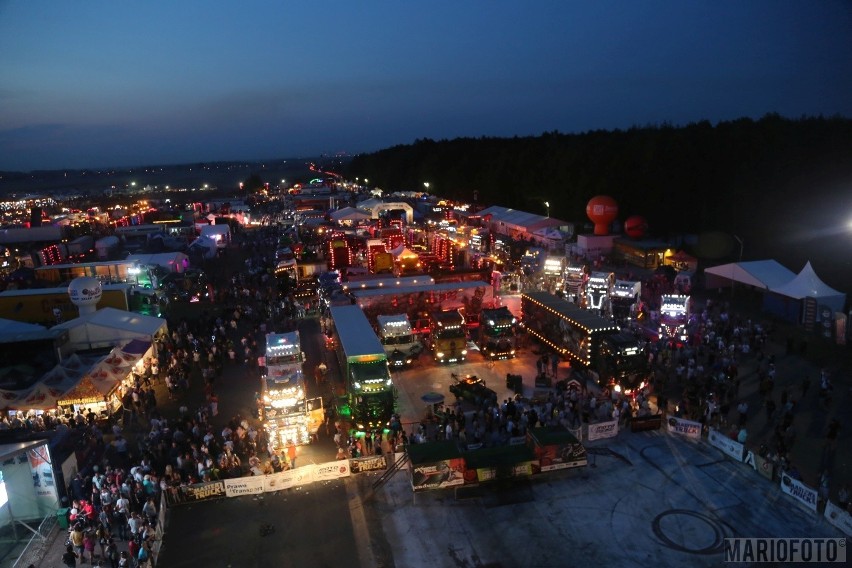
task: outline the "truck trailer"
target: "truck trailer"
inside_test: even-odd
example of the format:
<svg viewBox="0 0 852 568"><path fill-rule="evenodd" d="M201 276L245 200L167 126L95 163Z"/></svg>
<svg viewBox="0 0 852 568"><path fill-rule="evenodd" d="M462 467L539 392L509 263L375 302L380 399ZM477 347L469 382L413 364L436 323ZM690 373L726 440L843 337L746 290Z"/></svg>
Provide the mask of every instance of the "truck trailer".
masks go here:
<svg viewBox="0 0 852 568"><path fill-rule="evenodd" d="M350 419L357 430L368 431L386 428L394 411L395 398L393 385L384 348L363 312L357 305L347 306L332 306L329 310L333 325L333 343L346 389L346 393L338 403L338 412L340 416Z"/></svg>

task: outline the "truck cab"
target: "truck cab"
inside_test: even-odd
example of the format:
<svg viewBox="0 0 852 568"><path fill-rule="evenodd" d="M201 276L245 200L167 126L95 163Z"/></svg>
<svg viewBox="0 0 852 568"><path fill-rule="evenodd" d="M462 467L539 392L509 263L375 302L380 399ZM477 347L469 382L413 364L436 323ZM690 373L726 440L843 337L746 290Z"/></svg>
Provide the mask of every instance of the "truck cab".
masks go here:
<svg viewBox="0 0 852 568"><path fill-rule="evenodd" d="M590 275L586 285L586 309L592 310L603 316L607 316L611 314L610 298L611 292L615 279L613 273L601 272L592 272Z"/></svg>
<svg viewBox="0 0 852 568"><path fill-rule="evenodd" d="M517 345L517 339L516 335L518 322L517 318L511 313L507 307L503 306L498 308L482 309L479 329L479 350L486 359L506 359L515 357Z"/></svg>
<svg viewBox="0 0 852 568"><path fill-rule="evenodd" d="M430 314L430 346L437 363L446 363L463 362L467 354L466 344L467 340L467 329L464 318L458 310L449 310L447 311L435 311Z"/></svg>
<svg viewBox="0 0 852 568"><path fill-rule="evenodd" d="M585 302L585 295L586 273L585 268L581 266L573 266L569 265L564 268L564 295L567 300L575 304L582 306Z"/></svg>
<svg viewBox="0 0 852 568"><path fill-rule="evenodd" d="M617 320L622 321L634 319L638 316L641 297L641 281L616 280L612 288L610 300L611 304L613 317Z"/></svg>
<svg viewBox="0 0 852 568"><path fill-rule="evenodd" d="M377 315L377 322L379 330L379 338L388 357L388 363L393 368L400 368L411 364L422 353L422 345L414 331L406 314L399 314L395 315Z"/></svg>

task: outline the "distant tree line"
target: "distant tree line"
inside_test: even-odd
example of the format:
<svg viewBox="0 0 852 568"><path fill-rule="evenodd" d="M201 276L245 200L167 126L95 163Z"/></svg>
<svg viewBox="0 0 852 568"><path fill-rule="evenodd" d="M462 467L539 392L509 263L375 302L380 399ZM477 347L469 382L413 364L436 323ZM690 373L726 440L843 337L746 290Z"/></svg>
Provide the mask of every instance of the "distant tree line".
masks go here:
<svg viewBox="0 0 852 568"><path fill-rule="evenodd" d="M807 221L808 210L814 209L815 222L825 222L841 201L851 207L852 157L852 120L845 118L808 117L792 120L771 113L758 120L745 118L712 125L708 120L679 127L664 124L620 130L564 134L554 131L534 137L495 138L489 137L433 141L427 138L352 158L345 175L349 178L368 177L371 185L387 190L424 190L424 181L439 196L472 202L476 191L479 204L494 204L542 214L546 213L545 200L550 203L550 215L568 221L585 223L585 206L593 195L610 195L618 201L620 221L631 215L641 215L649 221L651 232L659 236L717 230L750 235L773 230L772 226Z"/></svg>

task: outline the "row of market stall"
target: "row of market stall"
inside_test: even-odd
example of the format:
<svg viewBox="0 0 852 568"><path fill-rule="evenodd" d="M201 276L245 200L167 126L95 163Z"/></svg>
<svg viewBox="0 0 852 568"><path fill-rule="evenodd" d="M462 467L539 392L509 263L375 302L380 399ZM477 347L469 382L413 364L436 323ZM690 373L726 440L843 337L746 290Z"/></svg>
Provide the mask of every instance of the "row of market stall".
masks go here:
<svg viewBox="0 0 852 568"><path fill-rule="evenodd" d="M133 339L115 347L105 355L74 354L55 366L30 388L22 391L0 389L0 407L8 419L9 424L16 423L16 419L23 421L48 411L58 411L57 415L74 414L78 411L88 410L98 415L108 415L120 409L122 398L134 384L136 375L144 373L145 362L152 354L152 341Z"/></svg>

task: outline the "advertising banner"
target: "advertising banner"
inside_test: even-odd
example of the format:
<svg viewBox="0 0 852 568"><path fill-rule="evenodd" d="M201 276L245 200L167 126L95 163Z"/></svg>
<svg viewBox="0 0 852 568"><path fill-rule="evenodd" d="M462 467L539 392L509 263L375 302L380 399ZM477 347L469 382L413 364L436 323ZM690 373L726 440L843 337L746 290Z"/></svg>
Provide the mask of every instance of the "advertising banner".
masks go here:
<svg viewBox="0 0 852 568"><path fill-rule="evenodd" d="M534 451L539 462L539 471L544 472L586 466L588 462L586 449L578 442L567 442L562 444L552 444L534 447Z"/></svg>
<svg viewBox="0 0 852 568"><path fill-rule="evenodd" d="M452 458L431 463L415 465L412 469L412 487L414 491L435 489L463 485L464 483L465 464L463 458Z"/></svg>
<svg viewBox="0 0 852 568"><path fill-rule="evenodd" d="M533 462L525 462L497 467L477 468L476 473L478 482L483 482L496 479L503 479L513 477L531 476L533 473Z"/></svg>
<svg viewBox="0 0 852 568"><path fill-rule="evenodd" d="M57 505L58 500L58 496L52 468L49 457L47 444L46 444L27 450L27 456L31 470L36 497L41 504L40 506L48 507Z"/></svg>
<svg viewBox="0 0 852 568"><path fill-rule="evenodd" d="M702 423L697 422L675 417L669 417L667 421L667 432L681 435L690 438L697 439L701 439Z"/></svg>
<svg viewBox="0 0 852 568"><path fill-rule="evenodd" d="M309 465L293 469L264 476L264 492L272 492L312 483L313 481L313 466Z"/></svg>
<svg viewBox="0 0 852 568"><path fill-rule="evenodd" d="M618 425L618 421L613 420L613 421L604 422L593 424L589 424L587 430L587 439L590 441L601 439L611 438L617 436L619 430Z"/></svg>
<svg viewBox="0 0 852 568"><path fill-rule="evenodd" d="M742 462L743 458L744 448L742 444L726 436L717 430L711 428L709 434L708 440L710 444L738 462Z"/></svg>
<svg viewBox="0 0 852 568"><path fill-rule="evenodd" d="M331 480L350 476L351 472L349 462L348 460L339 460L341 461L328 462L314 466L313 477L313 481L318 481Z"/></svg>
<svg viewBox="0 0 852 568"><path fill-rule="evenodd" d="M653 416L638 418L634 418L630 420L630 428L631 432L637 432L660 429L662 425L662 416L659 414Z"/></svg>
<svg viewBox="0 0 852 568"><path fill-rule="evenodd" d="M224 480L189 485L180 488L182 502L202 501L210 499L221 498L226 496Z"/></svg>
<svg viewBox="0 0 852 568"><path fill-rule="evenodd" d="M362 472L382 470L387 469L387 465L386 456L382 455L383 456L375 456L353 459L349 459L350 467L350 471L354 474Z"/></svg>
<svg viewBox="0 0 852 568"><path fill-rule="evenodd" d="M792 478L785 473L782 474L780 486L782 491L786 494L791 496L812 511L816 511L817 507L817 491L805 485L800 481Z"/></svg>
<svg viewBox="0 0 852 568"><path fill-rule="evenodd" d="M827 521L848 536L852 536L852 516L849 512L842 509L830 501L828 501L825 508L824 515Z"/></svg>
<svg viewBox="0 0 852 568"><path fill-rule="evenodd" d="M247 477L232 479L228 479L224 480L226 497L237 497L247 495L261 494L264 490L264 480L262 475L255 477Z"/></svg>
<svg viewBox="0 0 852 568"><path fill-rule="evenodd" d="M773 480L775 466L773 462L763 457L758 454L754 454L754 467L757 472L764 477L770 480Z"/></svg>

